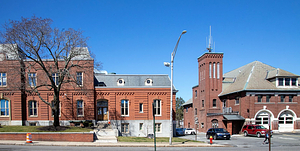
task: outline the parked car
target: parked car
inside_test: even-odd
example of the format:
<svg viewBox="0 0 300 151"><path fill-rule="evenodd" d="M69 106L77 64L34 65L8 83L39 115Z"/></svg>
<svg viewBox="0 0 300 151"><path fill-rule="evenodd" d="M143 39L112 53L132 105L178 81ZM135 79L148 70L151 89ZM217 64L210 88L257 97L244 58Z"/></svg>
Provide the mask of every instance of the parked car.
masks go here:
<svg viewBox="0 0 300 151"><path fill-rule="evenodd" d="M183 128L176 128L176 135L178 136L182 135L181 136L185 135L184 130Z"/></svg>
<svg viewBox="0 0 300 151"><path fill-rule="evenodd" d="M243 134L244 132L244 136L253 135L258 137L265 136L266 132L268 132L268 129L261 125L256 125L248 124L250 125L245 125L242 129ZM271 137L273 132L271 129Z"/></svg>
<svg viewBox="0 0 300 151"><path fill-rule="evenodd" d="M190 128L186 128L185 130L185 134L192 135L196 135L196 133L194 129Z"/></svg>
<svg viewBox="0 0 300 151"><path fill-rule="evenodd" d="M210 137L211 136L212 136L214 140L219 139L227 139L229 140L231 136L229 132L223 128L210 128L207 132L206 134L206 138L209 139Z"/></svg>

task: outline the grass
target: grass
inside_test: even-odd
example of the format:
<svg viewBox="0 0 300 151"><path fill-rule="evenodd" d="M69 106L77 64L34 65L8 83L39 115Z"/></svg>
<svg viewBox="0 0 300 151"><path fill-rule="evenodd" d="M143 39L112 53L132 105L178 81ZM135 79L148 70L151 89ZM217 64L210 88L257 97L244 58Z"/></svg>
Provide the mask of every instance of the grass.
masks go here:
<svg viewBox="0 0 300 151"><path fill-rule="evenodd" d="M48 132L50 131L46 131L38 130L39 127L43 127L41 126L1 126L0 131L1 132ZM70 127L70 128L63 131L51 131L54 132L88 132L92 131L92 129L77 127Z"/></svg>
<svg viewBox="0 0 300 151"><path fill-rule="evenodd" d="M125 137L119 136L118 139L119 142L153 142L154 140L149 138L143 137ZM176 137L173 137L172 140L172 142L194 142L203 143L203 142L191 140L184 139ZM169 137L157 137L156 140L156 142L169 142Z"/></svg>

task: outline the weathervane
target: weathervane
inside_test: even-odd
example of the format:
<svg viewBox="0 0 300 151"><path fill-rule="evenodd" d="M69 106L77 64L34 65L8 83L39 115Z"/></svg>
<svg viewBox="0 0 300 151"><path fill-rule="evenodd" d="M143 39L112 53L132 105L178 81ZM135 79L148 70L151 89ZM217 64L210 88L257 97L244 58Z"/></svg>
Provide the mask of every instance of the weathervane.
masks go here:
<svg viewBox="0 0 300 151"><path fill-rule="evenodd" d="M211 27L210 25L210 30L209 39L209 43L207 48L206 48L210 53L212 50L212 45L211 47L212 43L212 39L211 32Z"/></svg>

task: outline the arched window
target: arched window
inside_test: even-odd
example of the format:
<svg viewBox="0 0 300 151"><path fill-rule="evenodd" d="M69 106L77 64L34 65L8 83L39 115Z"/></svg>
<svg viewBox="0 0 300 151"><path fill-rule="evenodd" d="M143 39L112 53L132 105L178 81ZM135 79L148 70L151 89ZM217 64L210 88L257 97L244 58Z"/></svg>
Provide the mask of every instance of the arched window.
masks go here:
<svg viewBox="0 0 300 151"><path fill-rule="evenodd" d="M210 122L212 122L212 128L218 128L218 120L216 119L214 119Z"/></svg>
<svg viewBox="0 0 300 151"><path fill-rule="evenodd" d="M209 78L213 77L212 76L212 72L211 74L212 70L211 72L212 68L211 66L212 66L210 62L209 64Z"/></svg>
<svg viewBox="0 0 300 151"><path fill-rule="evenodd" d="M217 79L221 78L220 77L220 72L219 61L217 64Z"/></svg>

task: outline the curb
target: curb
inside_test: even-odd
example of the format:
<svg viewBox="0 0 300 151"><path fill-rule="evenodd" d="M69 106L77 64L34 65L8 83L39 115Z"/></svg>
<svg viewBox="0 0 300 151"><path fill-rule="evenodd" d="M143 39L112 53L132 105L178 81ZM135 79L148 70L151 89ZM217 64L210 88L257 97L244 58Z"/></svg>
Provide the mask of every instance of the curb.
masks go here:
<svg viewBox="0 0 300 151"><path fill-rule="evenodd" d="M154 147L154 144L152 143L135 143L127 142L109 143L105 143L87 142L58 142L52 141L54 142L46 141L36 141L32 143L26 143L23 141L15 141L1 140L0 145L15 145L34 146L65 146L84 147ZM181 144L177 143L177 144L170 145L166 142L167 143L158 143L157 142L156 147L233 147L230 145L209 144L205 143L189 143Z"/></svg>

